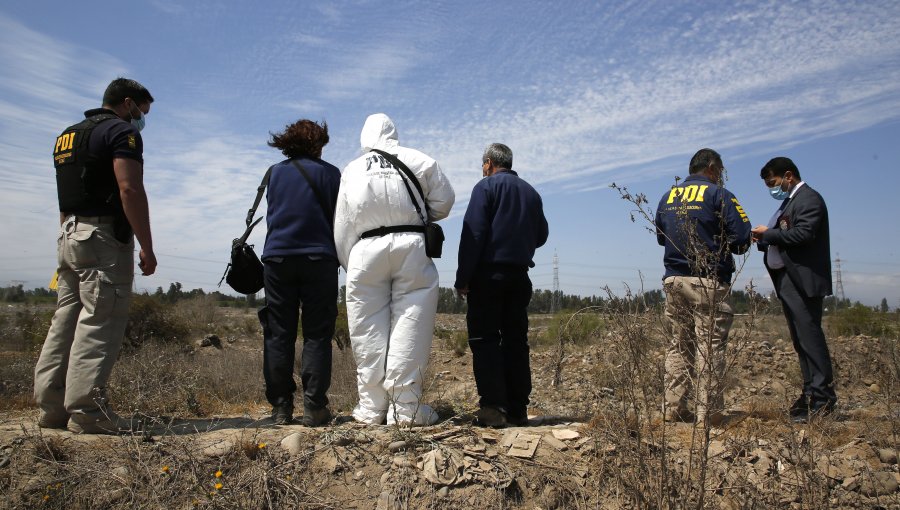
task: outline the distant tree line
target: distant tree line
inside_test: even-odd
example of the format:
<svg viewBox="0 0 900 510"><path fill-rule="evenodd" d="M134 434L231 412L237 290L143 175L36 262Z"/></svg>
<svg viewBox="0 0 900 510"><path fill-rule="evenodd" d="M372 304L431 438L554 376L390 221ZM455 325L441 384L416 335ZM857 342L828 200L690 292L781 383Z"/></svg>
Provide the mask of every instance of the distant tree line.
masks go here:
<svg viewBox="0 0 900 510"><path fill-rule="evenodd" d="M627 307L633 310L635 305L644 310L662 310L665 303L665 293L660 289L654 289L625 298L593 295L586 296L558 293L558 311L565 310L575 311L587 307L600 307L611 311ZM255 295L239 296L229 295L218 291L208 292L198 288L186 291L180 282L174 282L165 290L159 286L150 296L168 304L204 296L211 296L220 306L243 307L253 307L261 305L264 300ZM28 291L21 284L0 288L0 302L13 303L56 303L57 291L39 287ZM730 298L735 313L747 313L751 308L753 299L759 300L760 312L781 314L780 302L772 291L768 296L752 295L742 290L733 290ZM458 298L454 288L439 288L437 313L460 314L465 313L467 308L466 302ZM528 308L529 313L554 313L554 291L536 288ZM833 296L824 299L826 314L842 309L865 306L857 301L853 302L849 299L840 300ZM875 312L887 313L892 311L885 297L878 306L870 307ZM339 304L345 304L346 287L342 286L339 293Z"/></svg>

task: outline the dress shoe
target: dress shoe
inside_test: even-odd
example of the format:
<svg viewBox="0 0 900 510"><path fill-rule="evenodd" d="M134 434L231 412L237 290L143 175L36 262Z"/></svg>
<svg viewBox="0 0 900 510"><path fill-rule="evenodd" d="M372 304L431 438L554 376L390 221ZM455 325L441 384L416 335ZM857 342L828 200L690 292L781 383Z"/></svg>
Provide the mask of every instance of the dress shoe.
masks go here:
<svg viewBox="0 0 900 510"><path fill-rule="evenodd" d="M514 426L521 427L528 426L529 422L527 414L522 415L512 414L507 413L506 418L507 424Z"/></svg>
<svg viewBox="0 0 900 510"><path fill-rule="evenodd" d="M804 409L791 416L795 423L804 423L815 417L820 417L828 415L834 412L836 405L836 400L827 399L825 400L815 400L811 401L807 409Z"/></svg>
<svg viewBox="0 0 900 510"><path fill-rule="evenodd" d="M792 417L807 413L809 406L809 395L803 393L796 399L794 403L790 406L789 411L790 416Z"/></svg>
<svg viewBox="0 0 900 510"><path fill-rule="evenodd" d="M475 413L476 417L475 424L482 427L501 428L505 427L507 424L506 414L502 410L492 407L482 407Z"/></svg>

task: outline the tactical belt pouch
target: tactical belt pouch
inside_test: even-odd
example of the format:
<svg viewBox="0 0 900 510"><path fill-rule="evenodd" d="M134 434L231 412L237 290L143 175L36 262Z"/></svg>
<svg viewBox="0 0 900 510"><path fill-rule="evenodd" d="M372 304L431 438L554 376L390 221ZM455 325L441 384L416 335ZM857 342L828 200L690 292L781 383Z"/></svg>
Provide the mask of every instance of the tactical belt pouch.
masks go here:
<svg viewBox="0 0 900 510"><path fill-rule="evenodd" d="M428 223L425 228L425 235L426 255L432 258L440 258L442 254L442 245L445 237L441 226L436 223Z"/></svg>
<svg viewBox="0 0 900 510"><path fill-rule="evenodd" d="M397 157L384 151L376 149L371 150L381 155L391 163L399 172L416 210L424 224L425 247L426 255L431 258L440 258L442 253L442 245L445 238L442 228L438 224L428 221L429 211L428 204L418 180L408 167ZM412 181L422 199L425 209L425 215L423 215L417 200L410 187L407 179Z"/></svg>
<svg viewBox="0 0 900 510"><path fill-rule="evenodd" d="M133 236L133 231L127 218L124 214L117 214L114 216L113 227L114 236L120 243L126 244L130 242Z"/></svg>

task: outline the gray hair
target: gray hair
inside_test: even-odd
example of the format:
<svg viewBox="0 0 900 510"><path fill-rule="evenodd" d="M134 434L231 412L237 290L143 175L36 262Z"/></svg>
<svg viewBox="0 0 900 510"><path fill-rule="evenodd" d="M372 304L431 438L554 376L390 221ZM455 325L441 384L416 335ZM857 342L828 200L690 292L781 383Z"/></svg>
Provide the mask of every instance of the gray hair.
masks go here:
<svg viewBox="0 0 900 510"><path fill-rule="evenodd" d="M499 143L493 143L485 149L483 157L483 164L489 159L499 168L512 169L513 157L511 149L506 145Z"/></svg>

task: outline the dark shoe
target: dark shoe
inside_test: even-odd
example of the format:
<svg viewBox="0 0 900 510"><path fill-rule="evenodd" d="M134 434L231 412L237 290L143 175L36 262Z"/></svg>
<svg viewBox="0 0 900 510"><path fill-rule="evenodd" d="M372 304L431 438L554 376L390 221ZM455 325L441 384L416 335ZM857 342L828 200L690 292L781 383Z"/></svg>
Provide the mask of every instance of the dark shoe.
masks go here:
<svg viewBox="0 0 900 510"><path fill-rule="evenodd" d="M314 427L324 425L330 422L333 417L328 408L312 409L304 406L304 414L301 420L301 424L308 427Z"/></svg>
<svg viewBox="0 0 900 510"><path fill-rule="evenodd" d="M527 414L517 414L507 413L506 418L507 424L514 426L521 427L528 426L529 422Z"/></svg>
<svg viewBox="0 0 900 510"><path fill-rule="evenodd" d="M666 408L663 417L664 421L669 422L693 422L693 413L686 409L682 408Z"/></svg>
<svg viewBox="0 0 900 510"><path fill-rule="evenodd" d="M293 405L290 403L284 403L273 406L272 419L276 425L287 425L292 423L293 419Z"/></svg>
<svg viewBox="0 0 900 510"><path fill-rule="evenodd" d="M825 400L815 400L811 402L808 408L803 410L792 416L793 422L798 423L803 423L807 422L813 418L825 416L834 412L836 405L836 400L827 399Z"/></svg>
<svg viewBox="0 0 900 510"><path fill-rule="evenodd" d="M809 405L809 395L804 393L799 396L789 409L789 413L791 417L802 415L806 415L808 411Z"/></svg>
<svg viewBox="0 0 900 510"><path fill-rule="evenodd" d="M66 430L69 419L69 415L59 416L52 416L46 413L42 412L37 423L40 428L59 429Z"/></svg>
<svg viewBox="0 0 900 510"><path fill-rule="evenodd" d="M84 420L71 419L67 426L68 430L76 434L98 434L115 435L136 433L141 431L140 421L132 418L123 418L115 414L110 414L110 416L102 418L98 420Z"/></svg>
<svg viewBox="0 0 900 510"><path fill-rule="evenodd" d="M501 428L505 427L507 424L507 419L505 413L497 408L489 407L483 407L475 413L476 417L475 424L482 427Z"/></svg>

